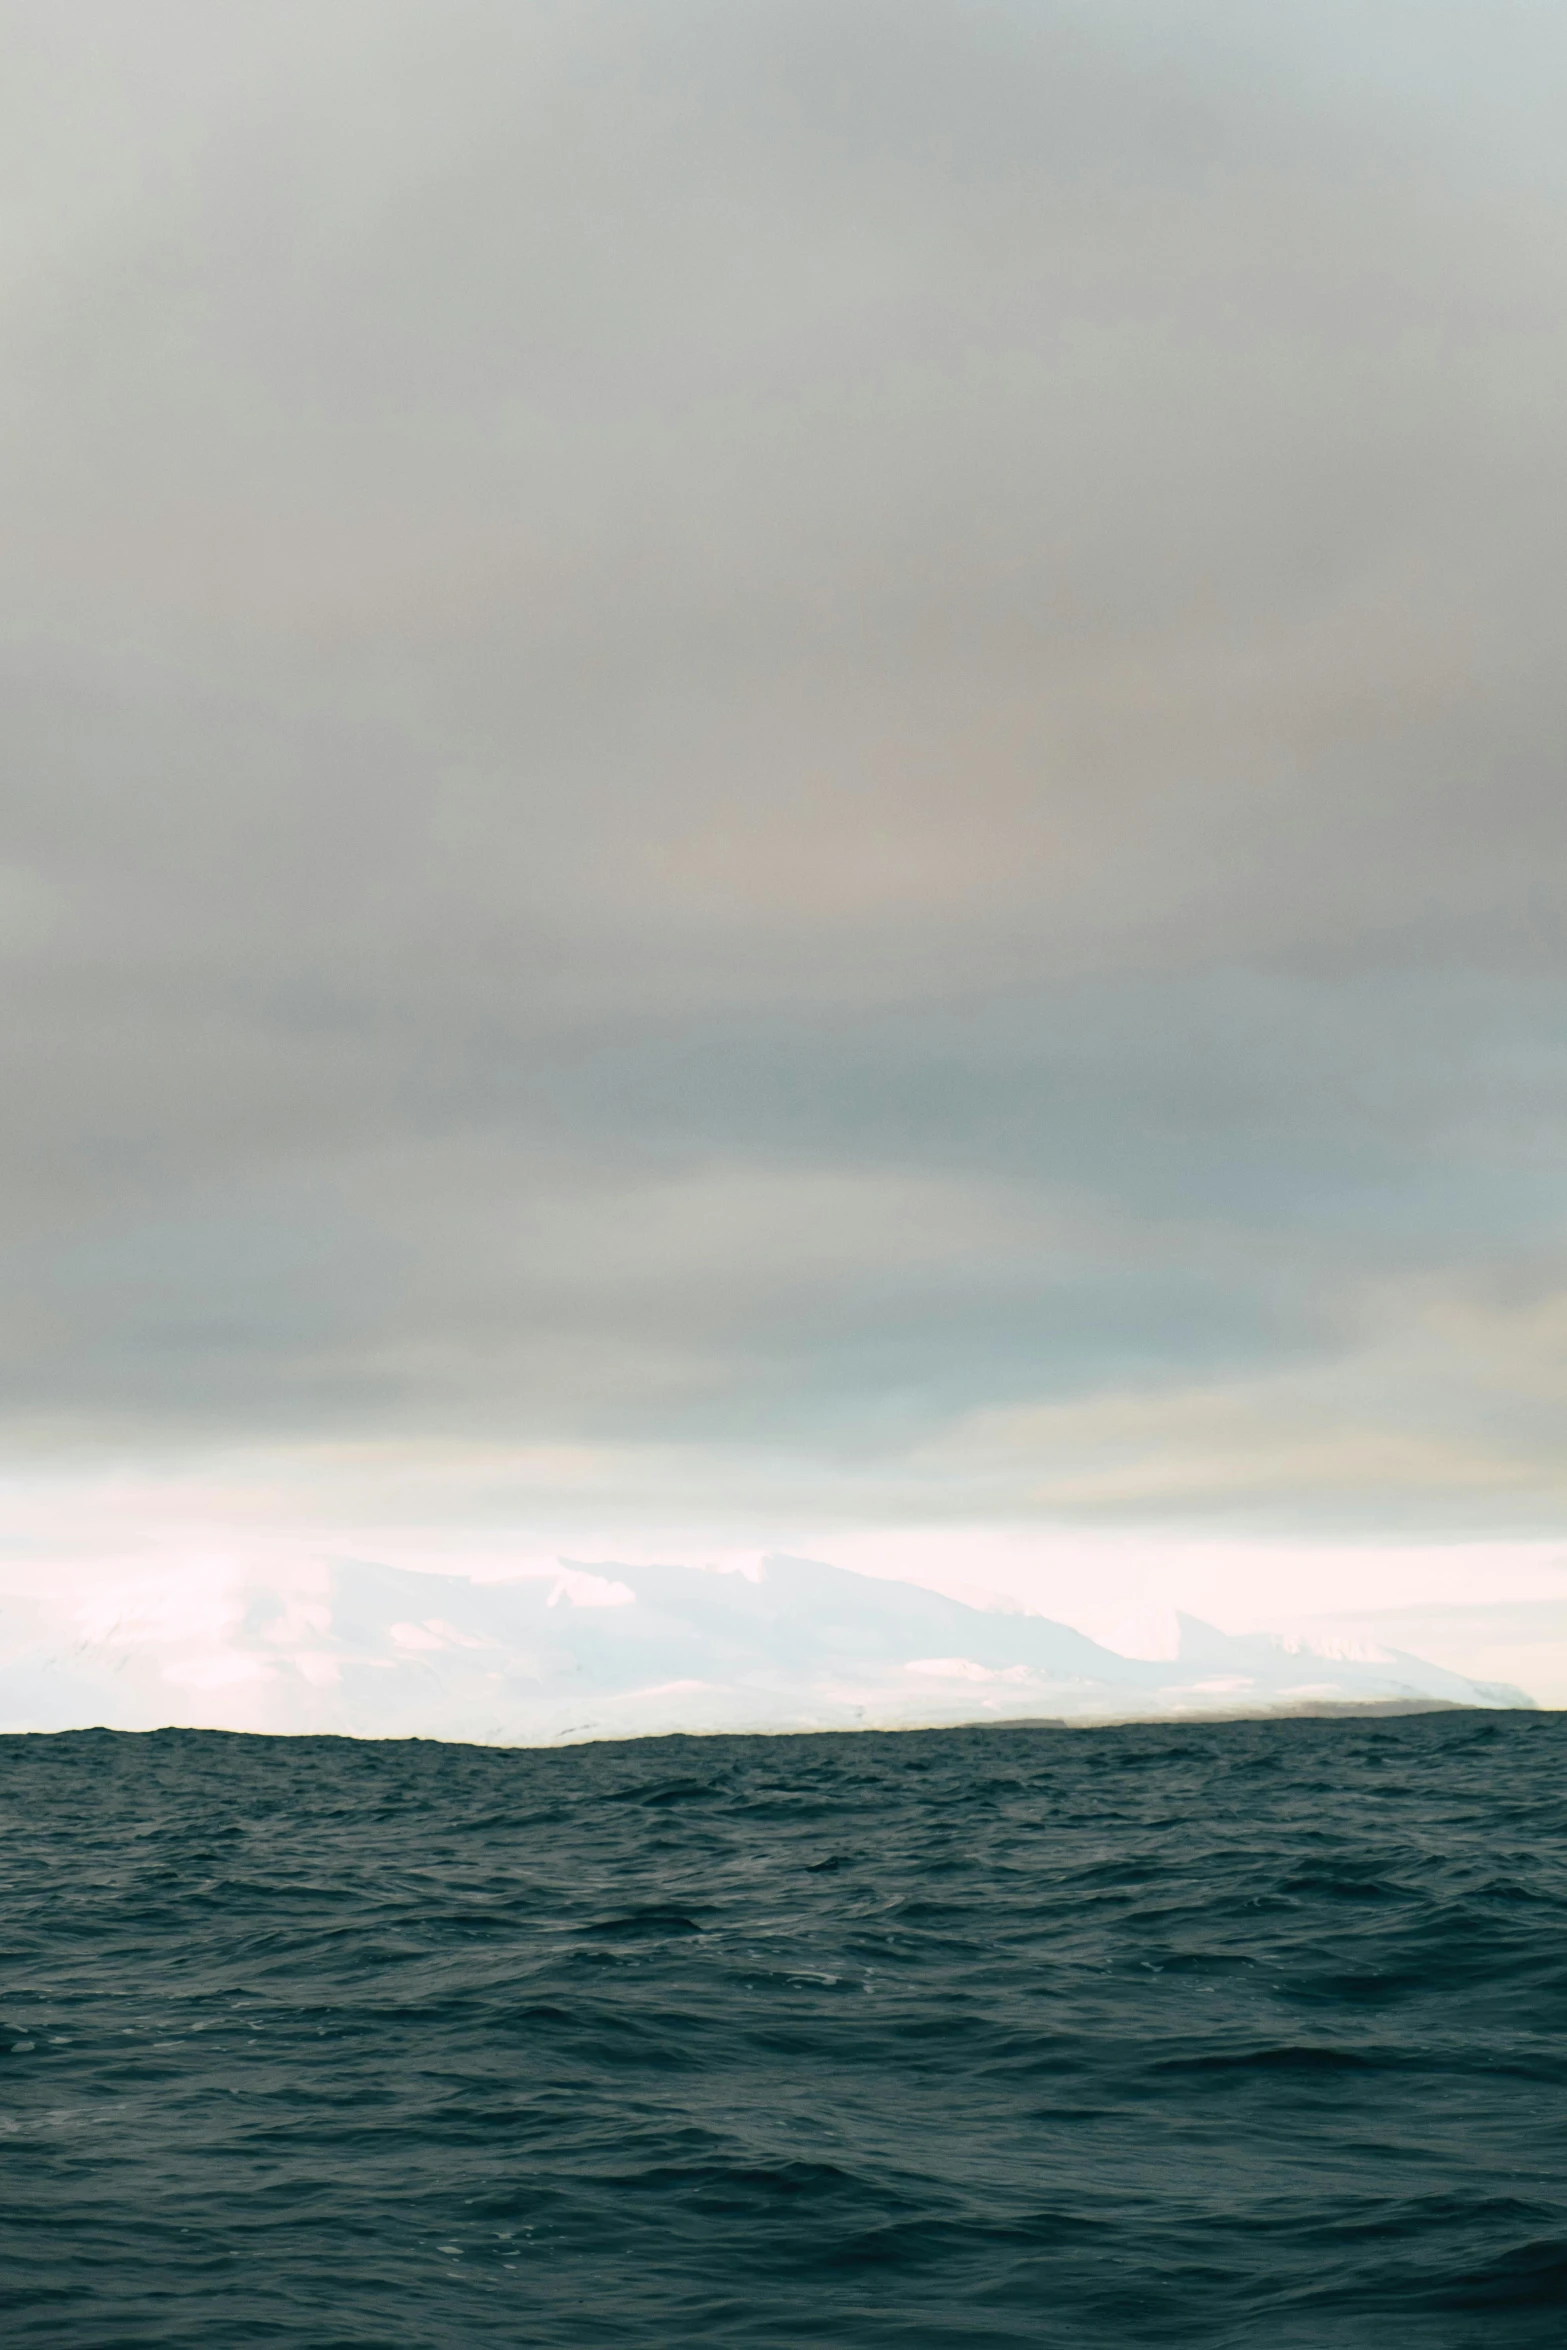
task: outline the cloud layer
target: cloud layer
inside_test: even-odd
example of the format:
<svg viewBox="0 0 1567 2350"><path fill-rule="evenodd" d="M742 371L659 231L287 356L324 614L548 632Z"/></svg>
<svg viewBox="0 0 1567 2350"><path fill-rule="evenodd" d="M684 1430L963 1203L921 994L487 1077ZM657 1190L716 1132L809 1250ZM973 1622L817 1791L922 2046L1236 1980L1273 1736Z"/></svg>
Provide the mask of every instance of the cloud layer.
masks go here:
<svg viewBox="0 0 1567 2350"><path fill-rule="evenodd" d="M8 999L0 1401L13 1446L187 1450L323 1439L585 1449L595 1496L709 1489L729 1513L1537 1534L1561 1523L1567 1281L1559 1182L1564 1124L1562 533L1567 191L1528 95L1564 69L1550 15L1509 12L1518 68L1456 105L1493 18L1476 7L1326 11L1309 60L1288 9L694 1L225 8L6 5L19 133L8 172L0 630L10 740L0 904Z"/></svg>

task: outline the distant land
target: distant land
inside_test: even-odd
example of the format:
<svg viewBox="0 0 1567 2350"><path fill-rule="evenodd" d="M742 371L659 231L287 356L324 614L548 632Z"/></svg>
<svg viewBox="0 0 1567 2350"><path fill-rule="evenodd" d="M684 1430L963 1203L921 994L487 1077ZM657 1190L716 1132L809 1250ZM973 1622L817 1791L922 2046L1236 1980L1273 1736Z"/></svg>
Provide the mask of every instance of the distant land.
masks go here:
<svg viewBox="0 0 1567 2350"><path fill-rule="evenodd" d="M917 1586L780 1556L752 1577L683 1567L562 1562L557 1573L489 1583L348 1560L325 1566L304 1596L259 1582L237 1594L228 1620L177 1636L133 1611L65 1633L19 1601L0 1607L0 1729L14 1731L168 1726L543 1745L679 1732L779 1732L1041 1722L1055 1725L1449 1707L1528 1708L1535 1702L1513 1686L1476 1681L1398 1651L1361 1646L1346 1654L1266 1635L1233 1637L1184 1616L1177 1660L1129 1659L1046 1617L971 1606Z"/></svg>

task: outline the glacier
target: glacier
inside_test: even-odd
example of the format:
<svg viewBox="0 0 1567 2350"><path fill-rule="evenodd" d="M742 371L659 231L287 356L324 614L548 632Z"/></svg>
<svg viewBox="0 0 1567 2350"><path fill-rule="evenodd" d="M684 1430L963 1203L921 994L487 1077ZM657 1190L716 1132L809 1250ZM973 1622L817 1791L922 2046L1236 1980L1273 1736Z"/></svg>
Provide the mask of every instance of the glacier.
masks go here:
<svg viewBox="0 0 1567 2350"><path fill-rule="evenodd" d="M925 1588L802 1559L774 1556L753 1576L684 1566L562 1561L555 1573L491 1582L347 1559L321 1565L302 1589L255 1578L192 1624L134 1607L52 1612L41 1601L0 1601L0 1731L184 1727L536 1746L659 1734L913 1728L1011 1722L1068 1724L1445 1706L1530 1707L1535 1701L1513 1686L1476 1681L1389 1648L1342 1653L1273 1635L1229 1635L1185 1616L1176 1660L1128 1659L1045 1616L976 1607Z"/></svg>

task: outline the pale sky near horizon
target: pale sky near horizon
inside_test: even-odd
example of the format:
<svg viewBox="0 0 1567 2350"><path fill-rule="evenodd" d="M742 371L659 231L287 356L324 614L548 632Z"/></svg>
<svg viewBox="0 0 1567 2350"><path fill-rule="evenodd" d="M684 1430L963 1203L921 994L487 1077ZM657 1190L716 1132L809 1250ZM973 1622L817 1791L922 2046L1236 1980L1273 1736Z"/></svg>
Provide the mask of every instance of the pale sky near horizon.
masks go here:
<svg viewBox="0 0 1567 2350"><path fill-rule="evenodd" d="M0 1578L28 1588L362 1536L423 1563L793 1549L1029 1598L1105 1637L1178 1602L1230 1623L1404 1608L1516 1660L1505 1674L1567 1703L1567 674L1561 546L1567 521L1567 17L1539 0L559 0L3 0L0 944L7 1142L0 1168Z"/></svg>

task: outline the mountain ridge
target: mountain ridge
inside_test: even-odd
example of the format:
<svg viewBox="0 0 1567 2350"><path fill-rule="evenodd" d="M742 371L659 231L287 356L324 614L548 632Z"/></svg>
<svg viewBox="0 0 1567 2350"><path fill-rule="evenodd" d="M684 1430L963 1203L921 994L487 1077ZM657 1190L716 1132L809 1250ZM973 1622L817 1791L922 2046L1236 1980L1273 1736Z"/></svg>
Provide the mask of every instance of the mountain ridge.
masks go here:
<svg viewBox="0 0 1567 2350"><path fill-rule="evenodd" d="M1411 1705L1530 1707L1534 1701L1511 1686L1475 1681L1397 1651L1338 1657L1270 1635L1231 1635L1184 1615L1177 1660L1128 1659L1048 1617L980 1608L925 1588L780 1554L754 1577L681 1566L562 1559L554 1572L491 1582L352 1559L322 1563L302 1589L256 1578L236 1589L224 1620L186 1631L127 1613L81 1629L0 1622L0 1729L192 1727L442 1738L489 1744L545 1745L660 1733L938 1727L989 1721L1087 1723Z"/></svg>

